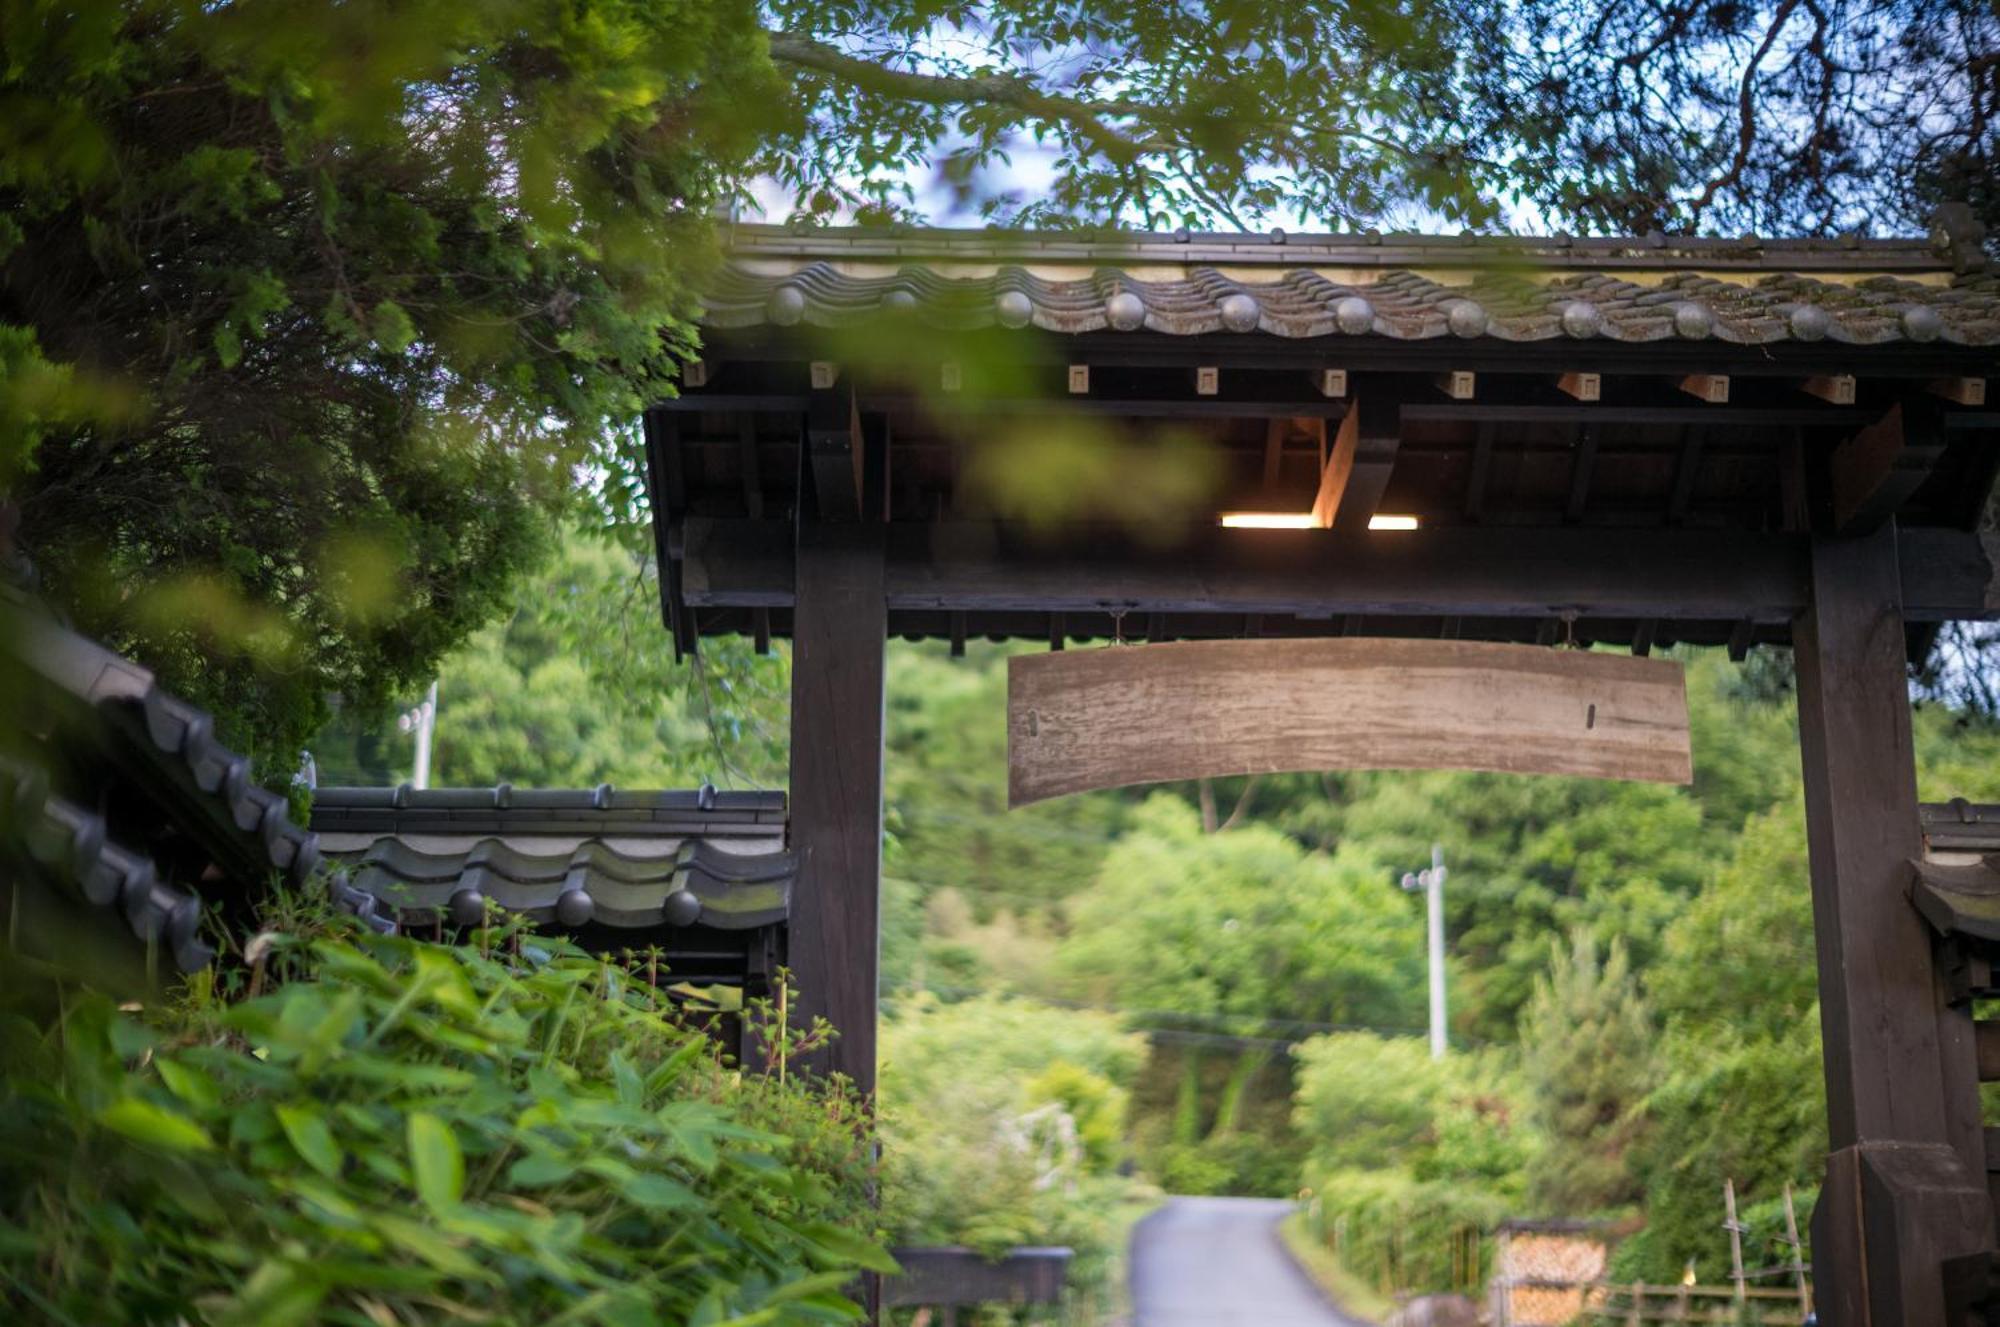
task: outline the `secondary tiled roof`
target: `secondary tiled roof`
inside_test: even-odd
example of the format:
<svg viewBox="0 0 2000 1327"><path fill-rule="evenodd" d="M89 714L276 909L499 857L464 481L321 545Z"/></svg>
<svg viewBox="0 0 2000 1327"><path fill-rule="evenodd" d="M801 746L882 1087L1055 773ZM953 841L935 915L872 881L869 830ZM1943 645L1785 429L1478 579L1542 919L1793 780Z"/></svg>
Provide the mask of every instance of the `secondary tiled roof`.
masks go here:
<svg viewBox="0 0 2000 1327"><path fill-rule="evenodd" d="M311 835L290 821L286 800L253 782L250 760L224 747L214 736L212 717L163 689L147 670L62 625L20 597L9 594L9 650L48 707L43 715L57 725L68 724L61 738L72 754L87 744L123 778L148 783L163 804L174 808L177 828L199 844L211 862L239 884L275 874L296 885L311 876L319 860Z"/></svg>
<svg viewBox="0 0 2000 1327"><path fill-rule="evenodd" d="M1143 330L1172 335L1255 332L1286 338L1371 335L1398 339L1481 338L1518 342L1567 338L1638 342L1683 339L1754 345L1786 340L1868 344L1904 342L2000 346L2000 277L1964 246L1918 240L1781 241L1676 239L1600 240L1368 236L1020 235L1003 232L846 230L802 232L745 225L734 232L730 261L707 294L704 322L713 329L798 325L839 328L886 314L952 330L1034 327L1061 334Z"/></svg>
<svg viewBox="0 0 2000 1327"><path fill-rule="evenodd" d="M315 796L314 821L324 853L347 869L355 886L380 898L411 925L441 915L460 925L477 924L490 904L567 931L610 927L622 944L645 943L653 934L702 929L733 932L780 925L786 920L795 865L784 847L784 797L779 793L627 792L614 789L527 791L504 787L487 789L323 788Z"/></svg>
<svg viewBox="0 0 2000 1327"><path fill-rule="evenodd" d="M211 716L161 688L150 672L66 627L22 591L8 584L0 592L7 628L0 645L5 684L19 689L24 744L0 765L0 849L69 896L94 906L148 945L159 945L184 972L208 964L215 952L198 934L205 901L230 890L234 901L274 879L298 886L314 874L321 859L312 834L291 822L286 800L253 783L250 762L215 739ZM368 895L337 879L329 884L335 904L379 929L393 929Z"/></svg>
<svg viewBox="0 0 2000 1327"><path fill-rule="evenodd" d="M161 946L183 973L202 968L214 959L214 949L199 936L202 906L198 896L163 883L152 860L143 853L113 841L103 818L68 800L52 794L44 775L16 762L0 758L0 822L10 830L0 852L54 880L66 891L110 915L115 911L140 941Z"/></svg>

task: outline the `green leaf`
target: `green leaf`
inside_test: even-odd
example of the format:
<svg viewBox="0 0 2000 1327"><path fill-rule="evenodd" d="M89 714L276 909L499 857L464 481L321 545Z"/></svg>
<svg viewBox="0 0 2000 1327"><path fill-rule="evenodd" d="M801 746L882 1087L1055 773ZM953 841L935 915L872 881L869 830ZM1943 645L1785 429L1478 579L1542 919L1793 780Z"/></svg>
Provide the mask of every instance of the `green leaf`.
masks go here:
<svg viewBox="0 0 2000 1327"><path fill-rule="evenodd" d="M522 1157L511 1165L508 1171L508 1181L510 1185L528 1188L540 1188L560 1183L572 1177L577 1169L573 1162L551 1153L534 1152Z"/></svg>
<svg viewBox="0 0 2000 1327"><path fill-rule="evenodd" d="M889 1254L877 1244L845 1228L827 1222L819 1222L803 1227L799 1233L822 1251L838 1259L856 1264L865 1269L891 1275L900 1274L901 1268Z"/></svg>
<svg viewBox="0 0 2000 1327"><path fill-rule="evenodd" d="M325 1286L292 1263L273 1260L262 1263L214 1319L217 1327L289 1327L314 1321L325 1292Z"/></svg>
<svg viewBox="0 0 2000 1327"><path fill-rule="evenodd" d="M457 1242L423 1223L378 1213L370 1218L370 1225L387 1240L448 1275L471 1281L489 1281L494 1275L458 1246Z"/></svg>
<svg viewBox="0 0 2000 1327"><path fill-rule="evenodd" d="M653 1173L639 1172L616 1182L621 1194L636 1205L654 1211L677 1211L692 1210L702 1205L693 1191L678 1182Z"/></svg>
<svg viewBox="0 0 2000 1327"><path fill-rule="evenodd" d="M322 1113L316 1107L301 1105L277 1105L275 1111L284 1133L301 1157L317 1171L330 1179L338 1179L345 1158Z"/></svg>
<svg viewBox="0 0 2000 1327"><path fill-rule="evenodd" d="M428 1112L414 1112L407 1119L407 1138L415 1188L421 1200L435 1213L447 1213L462 1200L465 1176L464 1158L457 1140L449 1125Z"/></svg>
<svg viewBox="0 0 2000 1327"><path fill-rule="evenodd" d="M221 1102L220 1092L212 1079L202 1071L169 1058L161 1057L153 1061L163 1082L174 1095L199 1111L209 1112L219 1109Z"/></svg>
<svg viewBox="0 0 2000 1327"><path fill-rule="evenodd" d="M213 1149L214 1143L202 1128L182 1115L137 1097L128 1097L116 1102L100 1111L97 1116L98 1123L135 1141L169 1151L199 1151Z"/></svg>
<svg viewBox="0 0 2000 1327"><path fill-rule="evenodd" d="M624 1105L637 1108L644 1103L644 1087L638 1072L628 1059L621 1052L613 1052L609 1060L618 1099Z"/></svg>

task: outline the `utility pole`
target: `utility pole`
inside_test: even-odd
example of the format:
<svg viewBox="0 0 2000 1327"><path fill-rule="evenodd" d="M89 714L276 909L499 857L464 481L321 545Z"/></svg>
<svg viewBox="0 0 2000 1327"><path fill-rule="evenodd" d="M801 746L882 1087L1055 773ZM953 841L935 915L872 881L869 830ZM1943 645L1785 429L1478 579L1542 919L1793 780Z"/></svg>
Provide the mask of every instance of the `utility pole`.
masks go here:
<svg viewBox="0 0 2000 1327"><path fill-rule="evenodd" d="M425 700L397 718L399 731L415 734L415 751L411 787L419 790L428 788L437 703L438 684L434 680L428 688Z"/></svg>
<svg viewBox="0 0 2000 1327"><path fill-rule="evenodd" d="M1413 892L1420 888L1425 889L1427 901L1430 1016L1430 1047L1432 1060L1442 1060L1446 1053L1446 1000L1445 987L1443 889L1447 873L1443 861L1441 845L1432 844L1432 866L1417 873L1406 873L1402 878L1402 887Z"/></svg>

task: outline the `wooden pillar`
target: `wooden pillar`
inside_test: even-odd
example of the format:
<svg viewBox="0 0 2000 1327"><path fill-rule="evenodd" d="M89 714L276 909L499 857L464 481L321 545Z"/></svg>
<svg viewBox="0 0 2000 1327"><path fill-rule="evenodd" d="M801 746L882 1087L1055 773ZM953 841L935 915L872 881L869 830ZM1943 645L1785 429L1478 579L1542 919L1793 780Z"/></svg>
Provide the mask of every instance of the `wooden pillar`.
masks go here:
<svg viewBox="0 0 2000 1327"><path fill-rule="evenodd" d="M795 1027L815 1016L826 1017L840 1033L832 1047L808 1061L809 1069L846 1074L863 1093L872 1094L875 1081L886 620L882 525L871 523L827 523L803 521L798 530L793 634L790 790L791 843L798 865L790 913L789 959L797 992Z"/></svg>
<svg viewBox="0 0 2000 1327"><path fill-rule="evenodd" d="M1948 1323L1943 1266L1946 1259L1985 1252L1992 1244L1992 1217L1965 1129L1968 1094L1976 1095L1976 1080L1945 1025L1930 936L1906 895L1910 861L1921 853L1895 527L1890 523L1863 537L1813 540L1810 606L1795 626L1799 718L1821 1002L1831 1148L1826 1182L1812 1221L1822 1320L1831 1327L1886 1327L1923 1322Z"/></svg>

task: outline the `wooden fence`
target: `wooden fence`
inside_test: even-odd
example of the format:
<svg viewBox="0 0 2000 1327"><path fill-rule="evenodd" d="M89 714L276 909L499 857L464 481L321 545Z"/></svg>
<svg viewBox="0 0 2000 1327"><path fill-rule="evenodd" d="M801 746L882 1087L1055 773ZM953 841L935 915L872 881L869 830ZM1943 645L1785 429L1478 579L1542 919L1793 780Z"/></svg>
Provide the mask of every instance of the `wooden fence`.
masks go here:
<svg viewBox="0 0 2000 1327"><path fill-rule="evenodd" d="M1567 1288L1582 1291L1583 1307L1577 1322L1592 1327L1649 1327L1654 1324L1755 1324L1759 1327L1801 1327L1811 1307L1807 1293L1797 1288L1751 1287L1737 1288L1725 1285L1649 1285L1636 1282L1622 1285L1603 1283Z"/></svg>

